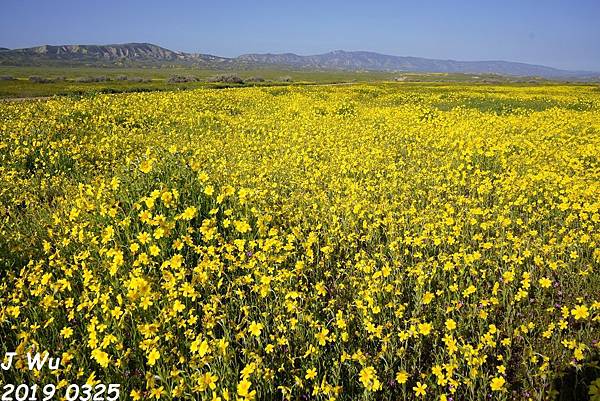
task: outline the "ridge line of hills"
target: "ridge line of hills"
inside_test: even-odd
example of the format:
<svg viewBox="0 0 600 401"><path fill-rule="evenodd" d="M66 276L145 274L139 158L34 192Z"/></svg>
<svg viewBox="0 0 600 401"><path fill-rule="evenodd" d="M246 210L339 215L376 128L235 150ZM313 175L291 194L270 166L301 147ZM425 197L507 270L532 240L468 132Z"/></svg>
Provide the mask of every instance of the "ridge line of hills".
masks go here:
<svg viewBox="0 0 600 401"><path fill-rule="evenodd" d="M270 67L318 70L371 71L400 72L445 73L492 74L511 76L526 76L553 79L600 80L600 72L562 70L546 66L497 60L483 61L457 61L404 56L395 56L366 51L348 51L338 50L322 54L302 56L292 53L271 54L246 54L231 58L199 53L189 53L170 50L160 46L148 43L127 43L107 45L48 45L19 49L0 48L0 65L32 66L37 65L52 65L135 66L175 66L180 65L216 69L240 69Z"/></svg>

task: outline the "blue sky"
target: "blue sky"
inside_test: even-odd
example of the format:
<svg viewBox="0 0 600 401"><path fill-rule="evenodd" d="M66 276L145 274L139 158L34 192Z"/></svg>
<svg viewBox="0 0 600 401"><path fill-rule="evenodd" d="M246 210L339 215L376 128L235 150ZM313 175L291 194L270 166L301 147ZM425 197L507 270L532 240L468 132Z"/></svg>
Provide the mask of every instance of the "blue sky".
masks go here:
<svg viewBox="0 0 600 401"><path fill-rule="evenodd" d="M292 52L300 54L315 54L337 49L374 51L388 54L462 60L507 60L541 64L562 68L600 71L600 0L531 0L473 1L469 0L371 1L209 1L45 0L0 0L0 46L14 48L46 44L100 44L134 42L150 42L175 50L231 56L252 52Z"/></svg>

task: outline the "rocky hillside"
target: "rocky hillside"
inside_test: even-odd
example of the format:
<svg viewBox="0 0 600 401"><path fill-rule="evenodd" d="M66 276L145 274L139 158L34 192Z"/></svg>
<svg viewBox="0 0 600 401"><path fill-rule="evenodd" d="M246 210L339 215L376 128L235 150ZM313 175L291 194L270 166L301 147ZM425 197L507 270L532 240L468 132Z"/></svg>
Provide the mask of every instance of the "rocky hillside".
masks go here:
<svg viewBox="0 0 600 401"><path fill-rule="evenodd" d="M103 45L63 45L59 46L45 45L36 47L3 51L0 56L0 64L35 65L48 63L53 64L79 64L83 63L107 65L134 64L167 64L171 63L182 64L204 64L221 63L229 61L230 59L209 55L188 53L173 51L150 43L127 43L125 44Z"/></svg>

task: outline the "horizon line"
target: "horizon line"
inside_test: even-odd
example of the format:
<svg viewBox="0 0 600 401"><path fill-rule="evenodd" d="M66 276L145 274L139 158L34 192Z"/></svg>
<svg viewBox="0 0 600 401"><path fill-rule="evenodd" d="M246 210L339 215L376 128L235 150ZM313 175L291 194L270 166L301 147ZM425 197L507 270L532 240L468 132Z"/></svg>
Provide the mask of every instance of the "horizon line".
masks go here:
<svg viewBox="0 0 600 401"><path fill-rule="evenodd" d="M150 42L145 42L131 41L133 42L109 43L104 43L68 44L64 43L58 44L53 44L47 43L25 47L21 47L13 48L0 46L9 51L22 50L45 46L53 46L57 47L64 46L114 46L138 44L139 45L150 45L155 46L177 53L202 55L206 55L223 58L234 59L248 55L293 55L301 57L305 57L318 56L337 52L354 53L370 53L385 56L410 58L456 62L466 62L470 63L485 62L505 62L539 67L550 68L558 71L576 73L587 73L600 74L600 70L591 70L565 69L535 62L514 61L503 59L494 59L464 60L449 58L438 58L432 57L412 56L383 53L371 50L352 50L336 49L321 53L302 54L289 51L277 53L268 51L266 52L258 52L242 53L235 56L222 56L212 53L208 53L197 51L190 51L174 50L163 45Z"/></svg>

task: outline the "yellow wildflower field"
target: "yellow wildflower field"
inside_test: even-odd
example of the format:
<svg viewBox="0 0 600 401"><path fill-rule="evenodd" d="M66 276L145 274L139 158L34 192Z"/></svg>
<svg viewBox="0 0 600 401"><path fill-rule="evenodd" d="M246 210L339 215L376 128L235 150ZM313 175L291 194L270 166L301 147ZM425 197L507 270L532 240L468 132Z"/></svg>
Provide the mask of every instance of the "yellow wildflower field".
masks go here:
<svg viewBox="0 0 600 401"><path fill-rule="evenodd" d="M600 90L591 86L490 86L459 84L367 84L363 85L254 88L130 94L0 103L0 355L16 351L15 368L0 371L0 383L54 383L59 390L70 384L120 383L122 399L289 400L410 400L553 399L560 391L574 391L573 372L585 372L597 379L600 342ZM40 351L61 359L58 369L28 370L25 354Z"/></svg>

